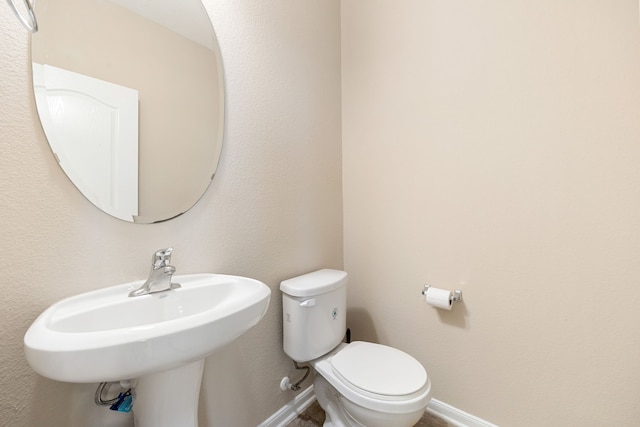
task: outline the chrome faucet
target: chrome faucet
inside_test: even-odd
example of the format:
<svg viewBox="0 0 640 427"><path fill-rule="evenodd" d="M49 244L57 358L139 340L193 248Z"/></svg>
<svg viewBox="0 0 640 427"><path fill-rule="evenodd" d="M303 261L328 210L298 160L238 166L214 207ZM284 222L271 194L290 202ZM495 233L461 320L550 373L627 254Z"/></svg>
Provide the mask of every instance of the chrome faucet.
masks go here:
<svg viewBox="0 0 640 427"><path fill-rule="evenodd" d="M129 293L129 297L145 295L153 293L162 292L173 289L179 288L182 286L176 283L172 283L172 276L175 272L176 268L170 264L171 256L173 248L167 248L165 249L161 249L155 252L152 258L152 264L149 277L143 285Z"/></svg>

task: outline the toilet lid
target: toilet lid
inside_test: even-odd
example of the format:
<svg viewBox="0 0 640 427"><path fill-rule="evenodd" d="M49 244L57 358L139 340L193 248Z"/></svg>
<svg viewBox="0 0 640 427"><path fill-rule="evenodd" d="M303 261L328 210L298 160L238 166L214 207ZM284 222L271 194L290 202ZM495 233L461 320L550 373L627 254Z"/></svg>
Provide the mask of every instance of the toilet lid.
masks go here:
<svg viewBox="0 0 640 427"><path fill-rule="evenodd" d="M427 374L423 366L413 357L397 349L383 345L365 342L353 342L330 359L334 371L351 384L356 387L375 394L391 396L399 396L411 394L421 389L427 381Z"/></svg>

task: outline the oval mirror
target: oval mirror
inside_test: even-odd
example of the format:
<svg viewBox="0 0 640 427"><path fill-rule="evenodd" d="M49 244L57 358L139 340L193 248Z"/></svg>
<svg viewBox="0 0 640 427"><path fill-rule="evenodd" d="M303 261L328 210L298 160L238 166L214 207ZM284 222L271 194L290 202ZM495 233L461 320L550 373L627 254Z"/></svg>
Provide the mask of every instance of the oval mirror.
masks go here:
<svg viewBox="0 0 640 427"><path fill-rule="evenodd" d="M221 56L210 20L200 0L37 0L35 9L40 31L32 35L31 43L34 90L38 114L50 146L58 162L66 174L87 199L106 213L129 222L154 223L174 218L192 207L207 189L216 169L223 140L224 90Z"/></svg>

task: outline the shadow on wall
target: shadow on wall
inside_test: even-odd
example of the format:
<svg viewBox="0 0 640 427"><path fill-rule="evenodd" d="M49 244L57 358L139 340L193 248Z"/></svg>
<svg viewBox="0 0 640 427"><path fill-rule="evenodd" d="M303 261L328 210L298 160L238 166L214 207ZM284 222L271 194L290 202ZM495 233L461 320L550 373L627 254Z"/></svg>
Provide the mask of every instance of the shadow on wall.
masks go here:
<svg viewBox="0 0 640 427"><path fill-rule="evenodd" d="M454 303L451 310L445 310L434 308L437 311L440 322L451 326L456 327L463 329L467 328L467 322L468 312L464 300L463 301Z"/></svg>
<svg viewBox="0 0 640 427"><path fill-rule="evenodd" d="M347 309L347 326L351 332L351 341L365 341L377 343L378 342L378 335L372 318L368 311L362 308L355 307Z"/></svg>

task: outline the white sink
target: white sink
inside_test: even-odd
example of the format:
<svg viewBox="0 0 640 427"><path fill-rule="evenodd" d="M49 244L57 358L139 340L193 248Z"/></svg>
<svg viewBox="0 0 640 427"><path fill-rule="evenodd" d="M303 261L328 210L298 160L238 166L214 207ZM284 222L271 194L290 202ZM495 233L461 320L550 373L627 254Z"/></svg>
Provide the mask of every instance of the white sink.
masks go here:
<svg viewBox="0 0 640 427"><path fill-rule="evenodd" d="M27 332L24 339L27 360L36 372L51 379L69 382L97 382L129 379L169 369L202 359L237 338L259 322L267 311L271 291L263 282L243 277L212 274L175 275L173 279L183 287L164 292L134 297L128 297L130 291L139 287L144 281L132 282L82 294L59 301L44 311L34 322Z"/></svg>

